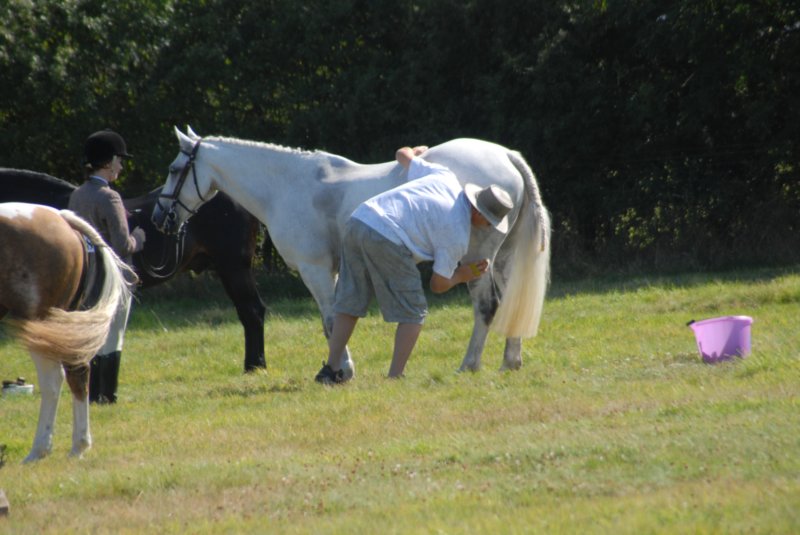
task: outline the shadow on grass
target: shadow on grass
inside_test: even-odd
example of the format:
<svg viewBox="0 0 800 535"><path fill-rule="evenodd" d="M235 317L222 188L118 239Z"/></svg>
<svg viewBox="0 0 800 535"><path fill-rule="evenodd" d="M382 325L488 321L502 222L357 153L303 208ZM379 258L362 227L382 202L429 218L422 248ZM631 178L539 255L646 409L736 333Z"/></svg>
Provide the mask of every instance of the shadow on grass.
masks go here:
<svg viewBox="0 0 800 535"><path fill-rule="evenodd" d="M229 321L236 322L234 303L227 295L216 274L209 272L198 274L183 274L161 285L136 292L133 314L141 317L142 313L157 316L156 321L166 328L198 322L214 322L213 318L225 316ZM292 274L269 275L257 269L256 276L259 293L267 309L266 322L274 315L293 318L302 317L319 317L318 307L299 276ZM469 304L470 300L466 286L462 285L443 295L428 294L429 307L457 304ZM370 308L370 313L377 313L377 306L374 302ZM428 280L431 276L421 268L424 280ZM134 324L140 323L134 319Z"/></svg>
<svg viewBox="0 0 800 535"><path fill-rule="evenodd" d="M138 292L133 313L140 318L144 314L166 328L196 323L218 324L224 322L238 322L233 304L214 273L204 273L199 275L185 274L162 285ZM663 287L681 289L696 287L714 282L735 282L756 283L769 281L787 275L800 273L800 265L780 268L769 268L710 273L690 273L625 276L607 276L598 278L562 281L556 280L549 287L547 297L553 299L579 294L603 294L613 292L631 292L650 287ZM271 316L296 317L319 317L319 312L315 302L299 277L292 274L268 275L261 271L256 274L261 297L267 308L267 325ZM466 285L460 285L444 294L427 294L430 309L447 306L470 305L470 298ZM431 276L424 266L421 270L424 282ZM378 313L377 308L373 302L371 313ZM0 333L0 344L6 338ZM134 319L134 325L140 324Z"/></svg>
<svg viewBox="0 0 800 535"><path fill-rule="evenodd" d="M548 298L558 298L578 294L601 294L615 292L627 293L650 287L663 287L679 289L686 289L706 285L713 282L728 283L757 283L768 282L786 276L800 273L800 266L781 267L715 272L697 272L649 275L645 274L625 276L608 276L575 280L555 281L548 290Z"/></svg>
<svg viewBox="0 0 800 535"><path fill-rule="evenodd" d="M263 383L255 384L245 384L227 385L209 389L206 394L207 397L214 398L239 398L246 399L251 397L274 393L293 393L303 391L303 384L299 381L292 379L275 381L274 380Z"/></svg>

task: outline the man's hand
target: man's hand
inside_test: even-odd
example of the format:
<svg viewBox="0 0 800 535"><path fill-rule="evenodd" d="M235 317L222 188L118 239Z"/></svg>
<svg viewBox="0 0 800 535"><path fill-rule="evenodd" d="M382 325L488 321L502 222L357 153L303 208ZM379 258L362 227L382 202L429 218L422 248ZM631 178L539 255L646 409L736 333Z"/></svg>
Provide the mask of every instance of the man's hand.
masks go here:
<svg viewBox="0 0 800 535"><path fill-rule="evenodd" d="M482 260L475 262L467 264L469 268L471 276L473 277L464 282L466 282L478 278L488 271L490 263L488 259L482 259Z"/></svg>
<svg viewBox="0 0 800 535"><path fill-rule="evenodd" d="M396 151L396 160L406 169L408 169L411 161L415 155L413 149L409 147L402 147Z"/></svg>
<svg viewBox="0 0 800 535"><path fill-rule="evenodd" d="M138 244L144 244L146 240L146 236L145 232L142 228L137 226L130 233L134 238Z"/></svg>
<svg viewBox="0 0 800 535"><path fill-rule="evenodd" d="M425 151L429 150L427 146L421 145L413 148L409 147L403 147L397 150L395 155L396 159L405 169L409 168L411 161L414 157L422 155Z"/></svg>
<svg viewBox="0 0 800 535"><path fill-rule="evenodd" d="M443 293L460 283L466 283L478 279L489 270L490 264L489 259L484 259L471 263L463 264L458 267L451 278L446 278L434 272L430 280L430 288L435 293Z"/></svg>

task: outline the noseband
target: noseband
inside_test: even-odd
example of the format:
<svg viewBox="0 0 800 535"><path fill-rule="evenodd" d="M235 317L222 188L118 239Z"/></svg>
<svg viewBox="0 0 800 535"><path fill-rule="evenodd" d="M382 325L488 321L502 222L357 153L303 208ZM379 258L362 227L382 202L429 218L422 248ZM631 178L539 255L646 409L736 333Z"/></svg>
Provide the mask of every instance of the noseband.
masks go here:
<svg viewBox="0 0 800 535"><path fill-rule="evenodd" d="M157 203L162 210L165 210L161 203L161 199L163 198L171 202L167 211L167 217L173 220L176 216L175 209L178 205L192 215L196 214L196 210L193 210L184 204L179 198L180 193L188 177L190 170L197 195L203 204L207 201L200 192L198 182L195 165L196 156L202 141L200 138L194 145L190 153L181 149L181 153L187 155L188 159L181 171L176 185L173 191L167 194L162 193L158 195Z"/></svg>

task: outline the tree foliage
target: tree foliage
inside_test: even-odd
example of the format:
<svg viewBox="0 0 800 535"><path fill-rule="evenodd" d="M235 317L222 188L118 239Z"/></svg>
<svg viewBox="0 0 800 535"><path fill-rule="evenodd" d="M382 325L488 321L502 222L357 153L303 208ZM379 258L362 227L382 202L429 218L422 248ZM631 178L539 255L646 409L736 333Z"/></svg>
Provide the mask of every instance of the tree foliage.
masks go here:
<svg viewBox="0 0 800 535"><path fill-rule="evenodd" d="M796 262L800 256L800 179L798 165L800 130L800 8L791 0L562 1L524 0L267 0L123 0L112 5L98 0L7 0L0 11L0 166L34 169L77 181L81 142L93 131L107 126L122 132L136 157L121 186L131 195L159 185L176 149L171 126L190 124L199 134L221 134L331 151L359 161L386 161L400 144L433 144L461 136L485 138L522 151L536 172L555 223L554 258L556 273L635 268L719 267L744 263Z"/></svg>

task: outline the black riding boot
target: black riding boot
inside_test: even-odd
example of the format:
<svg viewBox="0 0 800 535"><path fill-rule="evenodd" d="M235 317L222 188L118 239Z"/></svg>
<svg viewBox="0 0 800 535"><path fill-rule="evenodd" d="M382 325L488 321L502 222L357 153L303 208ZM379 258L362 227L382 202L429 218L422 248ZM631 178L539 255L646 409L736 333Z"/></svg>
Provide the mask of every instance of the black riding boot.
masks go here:
<svg viewBox="0 0 800 535"><path fill-rule="evenodd" d="M89 398L90 403L95 403L99 401L102 390L102 383L105 359L105 356L96 355L90 360Z"/></svg>
<svg viewBox="0 0 800 535"><path fill-rule="evenodd" d="M103 357L105 368L103 372L102 387L101 394L107 403L116 403L117 399L116 390L117 392L119 370L120 368L121 352L113 352Z"/></svg>

